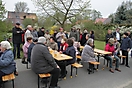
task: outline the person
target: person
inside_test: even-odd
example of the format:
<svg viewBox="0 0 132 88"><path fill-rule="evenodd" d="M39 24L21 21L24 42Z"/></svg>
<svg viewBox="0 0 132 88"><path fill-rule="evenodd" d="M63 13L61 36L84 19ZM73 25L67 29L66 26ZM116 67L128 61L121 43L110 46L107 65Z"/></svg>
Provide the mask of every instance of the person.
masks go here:
<svg viewBox="0 0 132 88"><path fill-rule="evenodd" d="M130 37L130 40L132 36L130 31L127 31L129 39Z"/></svg>
<svg viewBox="0 0 132 88"><path fill-rule="evenodd" d="M50 73L52 75L51 78L50 87L48 88L61 88L56 84L58 83L58 79L60 74L60 69L58 65L56 63L54 59L50 53L47 46L45 45L46 41L46 38L44 37L39 37L38 40L37 44L33 47L31 54L31 69L37 74Z"/></svg>
<svg viewBox="0 0 132 88"><path fill-rule="evenodd" d="M31 25L29 25L28 24L27 29L25 33L24 38L25 42L27 42L27 38L30 37L34 38L33 37L33 36L31 32L33 29Z"/></svg>
<svg viewBox="0 0 132 88"><path fill-rule="evenodd" d="M88 33L89 32L85 29L83 34L82 37L81 41L80 42L81 46L84 46L85 45L87 41L86 36Z"/></svg>
<svg viewBox="0 0 132 88"><path fill-rule="evenodd" d="M68 39L67 42L68 46L66 50L62 52L59 52L65 54L72 57L72 59L61 62L63 61L60 62L58 60L57 62L61 70L61 74L60 78L62 78L66 77L67 71L66 70L66 66L70 65L71 64L75 63L76 59L76 52L74 46L73 47L74 41L72 39Z"/></svg>
<svg viewBox="0 0 132 88"><path fill-rule="evenodd" d="M125 64L126 68L127 67L130 68L130 66L128 64L128 52L130 51L131 47L131 40L128 36L128 33L125 32L123 36L123 39L122 39L120 48L122 52L122 55L127 57L126 58L126 59L122 59L124 60L123 61L121 65L124 65ZM125 61L126 60L126 65L125 63Z"/></svg>
<svg viewBox="0 0 132 88"><path fill-rule="evenodd" d="M113 32L113 36L116 38L119 43L121 42L121 38L120 29L118 28L117 27L115 32Z"/></svg>
<svg viewBox="0 0 132 88"><path fill-rule="evenodd" d="M38 37L41 37L45 35L45 28L43 27L41 28L40 28L38 32L36 33L38 33Z"/></svg>
<svg viewBox="0 0 132 88"><path fill-rule="evenodd" d="M115 41L114 38L110 38L108 42L105 47L105 51L111 52L112 54L107 55L103 56L105 57L105 59L109 60L109 71L112 73L114 73L114 69L113 71L112 66L113 68L112 64L113 66L112 62L114 58L116 61L116 65L115 70L121 72L121 70L119 68L119 60L120 60L118 56L115 54L114 41Z"/></svg>
<svg viewBox="0 0 132 88"><path fill-rule="evenodd" d="M36 43L37 43L38 39L33 39L33 42L29 45L28 50L27 57L28 55L27 60L30 64L31 62L31 52Z"/></svg>
<svg viewBox="0 0 132 88"><path fill-rule="evenodd" d="M28 63L24 60L27 58L28 48L32 42L32 37L27 37L27 42L25 42L25 43L22 48L23 48L24 57L22 58L22 62L23 64L27 64Z"/></svg>
<svg viewBox="0 0 132 88"><path fill-rule="evenodd" d="M48 43L51 36L50 37L49 30L46 30L46 32L44 36L46 39L47 43Z"/></svg>
<svg viewBox="0 0 132 88"><path fill-rule="evenodd" d="M86 45L85 45L81 55L82 61L83 63L87 62L85 63L92 61L96 61L94 53L94 49L93 48L94 44L94 40L91 38L90 37L87 41ZM86 69L91 72L93 67L95 66L91 64L89 64L89 69Z"/></svg>
<svg viewBox="0 0 132 88"><path fill-rule="evenodd" d="M64 38L61 40L60 51L62 51L62 52L66 50L68 46L67 41L66 43L67 39L65 38Z"/></svg>
<svg viewBox="0 0 132 88"><path fill-rule="evenodd" d="M57 42L56 36L58 32L56 31L58 30L54 30L54 32L53 37L54 37L56 41L54 42Z"/></svg>
<svg viewBox="0 0 132 88"><path fill-rule="evenodd" d="M56 42L55 43L55 38L54 37L50 37L50 39L48 43L47 42L47 46L54 50L57 50L58 52L58 46Z"/></svg>
<svg viewBox="0 0 132 88"><path fill-rule="evenodd" d="M90 39L91 37L94 41L94 31L90 31Z"/></svg>
<svg viewBox="0 0 132 88"><path fill-rule="evenodd" d="M66 37L68 40L68 35L67 31L64 31Z"/></svg>
<svg viewBox="0 0 132 88"><path fill-rule="evenodd" d="M63 32L63 28L59 28L60 32L57 33L56 37L58 46L58 50L60 50L60 46L62 38L65 38L65 33Z"/></svg>
<svg viewBox="0 0 132 88"><path fill-rule="evenodd" d="M15 27L12 29L12 38L13 46L13 50L14 60L16 57L16 49L17 51L17 58L20 58L20 46L22 42L22 35L24 32L20 27L20 23L16 23Z"/></svg>
<svg viewBox="0 0 132 88"><path fill-rule="evenodd" d="M114 38L115 42L114 43L115 53L116 55L120 55L120 44L116 38Z"/></svg>
<svg viewBox="0 0 132 88"><path fill-rule="evenodd" d="M109 28L108 31L108 32L105 38L106 42L106 44L107 44L110 38L114 38L113 34L112 36L112 32Z"/></svg>
<svg viewBox="0 0 132 88"><path fill-rule="evenodd" d="M16 63L14 61L14 57L13 53L11 49L12 48L9 42L7 41L2 41L1 43L1 47L0 48L2 53L3 51L3 53L0 57L0 86L2 83L2 76L7 75L13 73L16 69ZM1 86L0 88L2 88Z"/></svg>
<svg viewBox="0 0 132 88"><path fill-rule="evenodd" d="M75 41L79 41L79 32L75 29L77 28L72 28L70 33L69 38L74 37L75 39Z"/></svg>

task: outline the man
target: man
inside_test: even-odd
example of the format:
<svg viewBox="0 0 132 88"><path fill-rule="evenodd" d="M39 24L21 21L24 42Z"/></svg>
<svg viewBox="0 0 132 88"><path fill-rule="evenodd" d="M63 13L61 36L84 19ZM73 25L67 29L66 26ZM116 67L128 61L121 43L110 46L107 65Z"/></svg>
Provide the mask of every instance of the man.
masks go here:
<svg viewBox="0 0 132 88"><path fill-rule="evenodd" d="M20 58L20 45L22 42L22 35L24 32L20 27L20 23L16 23L15 27L12 29L12 39L13 45L13 49L14 59L16 56L16 48L17 50L17 58Z"/></svg>
<svg viewBox="0 0 132 88"><path fill-rule="evenodd" d="M56 37L58 45L58 50L60 50L61 41L64 37L65 39L65 33L63 32L63 28L58 29L61 31L57 33Z"/></svg>
<svg viewBox="0 0 132 88"><path fill-rule="evenodd" d="M27 37L32 37L33 39L33 36L31 32L33 29L31 25L29 25L28 24L27 29L25 33L24 38L25 42L27 42Z"/></svg>
<svg viewBox="0 0 132 88"><path fill-rule="evenodd" d="M74 40L78 42L79 40L79 32L75 29L77 28L72 28L71 32L70 33L69 38L74 37L76 39Z"/></svg>
<svg viewBox="0 0 132 88"><path fill-rule="evenodd" d="M106 44L107 44L110 38L114 38L114 35L113 37L112 33L110 29L108 29L108 32L106 36Z"/></svg>
<svg viewBox="0 0 132 88"><path fill-rule="evenodd" d="M118 27L115 32L113 32L114 39L115 37L120 44L121 41L121 34L119 33L120 29Z"/></svg>
<svg viewBox="0 0 132 88"><path fill-rule="evenodd" d="M128 65L128 52L130 51L131 47L131 40L128 36L128 33L124 33L123 37L120 48L121 48L122 52L122 55L127 57L126 58L126 59L124 57L122 64L120 65L123 65L125 64L125 66L129 68L131 67ZM125 59L126 60L126 64L125 63Z"/></svg>
<svg viewBox="0 0 132 88"><path fill-rule="evenodd" d="M129 39L130 38L131 40L131 32L129 31L127 31Z"/></svg>
<svg viewBox="0 0 132 88"><path fill-rule="evenodd" d="M60 68L59 67L56 63L54 59L50 53L48 49L45 45L46 41L46 38L44 37L40 37L38 38L38 42L33 48L31 54L31 67L34 72L38 74L46 73L50 73L52 76L50 84L50 87L48 88L61 88L58 86L57 85L60 72Z"/></svg>

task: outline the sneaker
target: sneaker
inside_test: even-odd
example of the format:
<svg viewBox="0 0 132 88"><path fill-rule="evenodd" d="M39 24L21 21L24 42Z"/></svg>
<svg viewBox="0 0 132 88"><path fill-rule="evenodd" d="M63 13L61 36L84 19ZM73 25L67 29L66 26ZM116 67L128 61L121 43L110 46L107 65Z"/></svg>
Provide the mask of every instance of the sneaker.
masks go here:
<svg viewBox="0 0 132 88"><path fill-rule="evenodd" d="M115 70L119 72L121 72L121 70L116 68Z"/></svg>
<svg viewBox="0 0 132 88"><path fill-rule="evenodd" d="M114 71L112 69L108 70L112 73L114 73Z"/></svg>
<svg viewBox="0 0 132 88"><path fill-rule="evenodd" d="M48 88L62 88L59 86L53 87L51 86Z"/></svg>
<svg viewBox="0 0 132 88"><path fill-rule="evenodd" d="M124 65L129 68L131 67L128 65Z"/></svg>
<svg viewBox="0 0 132 88"><path fill-rule="evenodd" d="M22 61L22 64L28 64L28 62L24 61Z"/></svg>
<svg viewBox="0 0 132 88"><path fill-rule="evenodd" d="M18 76L18 72L16 70L14 73L15 76Z"/></svg>

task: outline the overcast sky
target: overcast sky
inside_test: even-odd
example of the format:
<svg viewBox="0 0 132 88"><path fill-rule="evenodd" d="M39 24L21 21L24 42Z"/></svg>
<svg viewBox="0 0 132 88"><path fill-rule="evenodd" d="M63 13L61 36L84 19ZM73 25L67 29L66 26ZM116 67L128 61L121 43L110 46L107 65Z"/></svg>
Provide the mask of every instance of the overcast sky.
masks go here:
<svg viewBox="0 0 132 88"><path fill-rule="evenodd" d="M127 0L91 0L91 6L92 8L98 10L96 11L100 11L103 16L103 17L107 17L110 15L108 14L114 13L119 5L122 5L120 4L124 1L129 1ZM27 3L30 10L30 12L35 12L35 8L31 0L2 0L5 2L5 6L8 11L14 11L14 7L15 3L22 1L26 2ZM129 0L131 1L132 1L132 0Z"/></svg>

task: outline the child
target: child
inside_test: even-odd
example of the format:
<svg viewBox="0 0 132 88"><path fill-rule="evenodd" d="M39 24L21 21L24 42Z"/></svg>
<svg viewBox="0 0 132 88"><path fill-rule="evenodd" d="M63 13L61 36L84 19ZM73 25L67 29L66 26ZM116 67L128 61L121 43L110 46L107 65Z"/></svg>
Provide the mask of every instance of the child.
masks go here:
<svg viewBox="0 0 132 88"><path fill-rule="evenodd" d="M28 48L32 42L32 37L28 37L27 39L27 43L26 41L25 43L22 48L23 48L24 57L22 58L22 62L23 64L27 64L28 63L24 60L27 58Z"/></svg>

